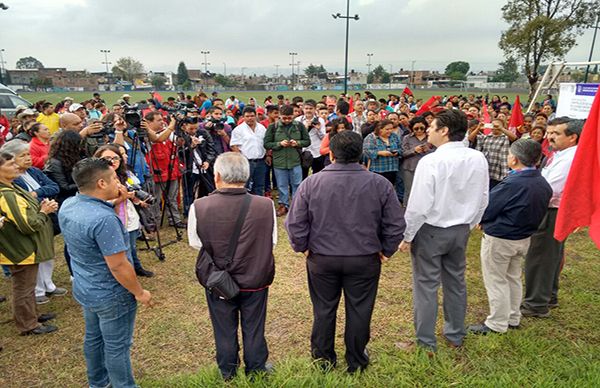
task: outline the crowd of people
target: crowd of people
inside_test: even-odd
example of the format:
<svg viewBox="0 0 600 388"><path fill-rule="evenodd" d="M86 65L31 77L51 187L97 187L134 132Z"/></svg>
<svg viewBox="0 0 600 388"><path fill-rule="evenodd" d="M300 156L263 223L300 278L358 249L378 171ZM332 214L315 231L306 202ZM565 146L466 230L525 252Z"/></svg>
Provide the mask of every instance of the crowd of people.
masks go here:
<svg viewBox="0 0 600 388"><path fill-rule="evenodd" d="M186 228L190 245L200 250L197 266L198 281L204 285L217 348L217 363L224 378L233 378L240 363L237 330L241 323L246 373L269 370L267 345L264 335L268 289L274 278L273 246L277 243L277 218L283 216L293 250L306 254L309 288L314 315L310 354L325 368L336 367L334 344L336 313L342 290L346 305L346 358L349 373L362 370L370 363L366 347L382 264L399 249L412 254L415 342L397 344L406 351L418 346L435 353L438 286L444 287L444 337L452 347L461 347L468 330L477 334L502 333L520 326L521 317L547 317L558 304L558 279L564 260L564 243L553 238L557 210L584 121L555 116L552 95L524 116L520 126L508 128L514 108L505 96L439 96L424 102L406 88L404 93L377 99L371 92L322 96L321 100L267 96L262 105L252 97L246 104L233 95L224 100L215 92L164 98L157 93L134 104L126 93L111 107L96 92L92 99L76 103L69 97L55 105L41 100L33 109L21 106L12 120L0 120L0 264L12 281L14 322L21 335L56 332L53 313L38 315L36 306L69 292L53 283L54 238L62 233L74 298L83 306L86 331L84 346L90 386L135 387L129 355L137 302L152 306L152 296L138 283L137 276L153 277L137 256L136 241L155 241L165 218L174 229ZM491 312L483 322L466 327L465 251L472 228L482 228L481 256L483 277ZM226 272L239 289L231 299L221 296L211 284L215 273ZM525 258L525 295L521 281L521 258Z"/></svg>

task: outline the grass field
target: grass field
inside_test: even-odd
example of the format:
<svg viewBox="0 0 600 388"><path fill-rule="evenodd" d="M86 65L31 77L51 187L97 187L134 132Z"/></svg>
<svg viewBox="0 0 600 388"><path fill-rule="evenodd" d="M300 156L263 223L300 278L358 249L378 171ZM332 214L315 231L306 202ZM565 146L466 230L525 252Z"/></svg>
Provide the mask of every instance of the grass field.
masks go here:
<svg viewBox="0 0 600 388"><path fill-rule="evenodd" d="M312 316L306 281L305 263L302 256L291 251L280 219L279 224L280 240L275 249L276 277L270 291L266 335L275 369L274 375L251 382L242 374L228 384L221 382L214 359L214 343L204 295L194 275L195 252L184 241L166 248L166 261L160 262L149 252L140 253L144 265L158 274L155 278L140 280L154 295L156 306L149 308L139 307L132 356L135 377L142 387L414 387L600 387L600 255L586 233L581 232L568 239L566 251L567 259L561 278L560 307L547 319L523 319L521 330L512 330L507 335L468 336L461 350L450 349L441 340L438 354L431 360L423 353L407 354L396 349L395 342L413 339L410 259L407 254L396 254L383 268L372 324L372 338L368 347L373 363L364 373L352 376L345 374L343 362L335 371L325 374L312 365L309 356L309 344ZM0 280L0 295L9 296L9 302L0 304L0 342L5 348L0 354L0 387L82 387L86 385L85 364L82 352L83 322L80 308L70 295L55 299L39 308L40 312L56 311L59 331L50 335L19 337L11 320L9 280ZM479 256L480 232L474 232L469 242L467 271L468 295L467 324L484 320L488 310L486 294L482 281ZM57 241L57 266L54 277L57 285L70 288L68 273ZM343 311L341 307L336 338L338 359L343 360ZM173 238L174 232L170 229L163 232L165 239Z"/></svg>
<svg viewBox="0 0 600 388"><path fill-rule="evenodd" d="M282 94L290 99L295 96L303 96L305 99L312 98L320 101L322 95L331 94L339 95L340 91L288 91L284 92L272 91L260 91L250 92L246 91L234 92L220 92L220 97L226 100L229 96L234 95L242 101L247 102L250 97L255 97L261 106L266 97L270 95L275 98L278 94ZM21 93L22 97L33 103L40 100L45 100L56 103L68 96L73 98L77 102L83 101L92 98L92 92L37 93ZM455 89L418 89L414 91L416 98L423 98L424 100L434 95L466 95L466 92ZM103 99L109 104L115 103L125 92L107 92L101 93ZM387 98L387 94L401 94L402 90L370 90L379 98ZM126 92L132 96L131 100L136 102L149 97L149 92ZM508 96L511 102L515 100L516 93L502 93L490 93L490 95L496 94ZM175 96L175 92L161 92L162 97ZM527 101L527 92L523 91L520 95L521 101ZM469 92L478 95L482 95L481 91L477 92ZM185 93L193 95L193 91Z"/></svg>

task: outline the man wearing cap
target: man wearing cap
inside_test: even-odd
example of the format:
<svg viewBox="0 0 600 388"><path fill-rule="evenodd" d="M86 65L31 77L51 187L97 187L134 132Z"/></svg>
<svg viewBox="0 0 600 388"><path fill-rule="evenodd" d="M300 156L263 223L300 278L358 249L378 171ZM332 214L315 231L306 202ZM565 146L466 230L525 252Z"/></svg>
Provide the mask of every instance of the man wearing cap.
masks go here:
<svg viewBox="0 0 600 388"><path fill-rule="evenodd" d="M130 100L131 96L128 94L123 94L120 99L123 100L123 103L128 106L132 104L130 104Z"/></svg>
<svg viewBox="0 0 600 388"><path fill-rule="evenodd" d="M21 110L17 115L18 120L19 118L20 124L16 131L17 135L13 139L19 139L28 142L30 142L32 138L27 132L29 125L36 121L36 112L29 108Z"/></svg>
<svg viewBox="0 0 600 388"><path fill-rule="evenodd" d="M69 112L72 113L77 114L75 115L79 116L82 121L84 126L86 125L87 119L87 112L85 108L82 104L77 103L73 103L69 108Z"/></svg>
<svg viewBox="0 0 600 388"><path fill-rule="evenodd" d="M491 190L488 206L481 220L481 226L484 232L481 244L481 260L483 277L491 312L483 324L469 326L469 331L476 334L505 333L509 328L519 328L521 314L519 310L522 296L521 267L521 260L527 252L533 234L545 215L553 191L536 166L542 154L541 144L531 139L519 139L510 146L507 162L511 170L506 178Z"/></svg>
<svg viewBox="0 0 600 388"><path fill-rule="evenodd" d="M42 106L42 111L37 117L36 121L41 123L45 125L48 129L51 135L53 135L58 132L60 128L59 123L59 115L54 112L54 105L49 102L45 102Z"/></svg>

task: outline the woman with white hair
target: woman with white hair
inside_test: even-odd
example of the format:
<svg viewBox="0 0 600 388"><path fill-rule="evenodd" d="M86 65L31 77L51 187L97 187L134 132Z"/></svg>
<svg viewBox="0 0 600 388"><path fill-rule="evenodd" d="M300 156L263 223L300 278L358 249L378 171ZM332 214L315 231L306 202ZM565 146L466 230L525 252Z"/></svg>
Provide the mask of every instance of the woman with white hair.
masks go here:
<svg viewBox="0 0 600 388"><path fill-rule="evenodd" d="M32 166L32 159L30 155L30 144L24 142L19 140L13 140L4 145L1 150L13 156L16 164L19 170L19 177L14 180L13 183L25 190L40 203L46 199L50 199L57 195L59 191L58 185L43 174L43 172L37 168ZM67 290L63 288L56 287L52 280L54 265L54 259L50 259L39 264L35 292L36 304L43 304L49 302L49 296L62 296L66 294ZM50 214L49 216L53 223L57 222L55 214Z"/></svg>

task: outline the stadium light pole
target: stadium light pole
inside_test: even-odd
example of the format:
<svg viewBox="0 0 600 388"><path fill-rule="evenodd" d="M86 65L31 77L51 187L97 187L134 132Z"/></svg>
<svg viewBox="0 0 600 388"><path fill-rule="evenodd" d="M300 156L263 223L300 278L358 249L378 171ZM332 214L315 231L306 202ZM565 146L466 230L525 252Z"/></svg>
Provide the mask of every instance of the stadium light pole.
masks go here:
<svg viewBox="0 0 600 388"><path fill-rule="evenodd" d="M346 19L346 25L345 48L345 60L344 83L344 94L347 95L348 83L348 57L349 35L349 23L350 19L359 20L359 15L355 14L354 16L350 16L349 13L350 4L350 0L347 0L346 15L341 15L341 13L333 14L332 15L334 19L339 19L337 18Z"/></svg>
<svg viewBox="0 0 600 388"><path fill-rule="evenodd" d="M588 62L591 62L593 54L595 42L597 34L598 29L600 29L599 24L600 18L600 14L599 12L596 16L596 22L594 27L594 31L590 52ZM584 79L584 83L587 83L590 67L589 63L586 67L586 70Z"/></svg>
<svg viewBox="0 0 600 388"><path fill-rule="evenodd" d="M205 75L207 72L207 66L210 64L207 61L207 55L210 54L210 51L201 51L201 55L202 53L204 56L204 62L203 64L205 68Z"/></svg>
<svg viewBox="0 0 600 388"><path fill-rule="evenodd" d="M294 75L295 57L299 54L295 52L290 52L289 55L290 55L292 59L291 61L292 63L290 64L292 69L291 80L292 91L293 89L294 91Z"/></svg>
<svg viewBox="0 0 600 388"><path fill-rule="evenodd" d="M368 68L367 76L369 75L371 70L370 71L371 67L371 59L373 55L373 53L368 53L366 54L368 58L367 68Z"/></svg>
<svg viewBox="0 0 600 388"><path fill-rule="evenodd" d="M4 83L5 63L3 55L5 51L5 49L3 48L1 49L0 50L0 83Z"/></svg>
<svg viewBox="0 0 600 388"><path fill-rule="evenodd" d="M110 91L110 80L109 65L112 64L112 63L108 61L108 55L110 52L110 50L101 49L100 52L104 54L104 58L105 58L104 62L102 62L106 67L106 71L108 84L108 88Z"/></svg>
<svg viewBox="0 0 600 388"><path fill-rule="evenodd" d="M227 75L227 71L226 64L227 63L223 62L224 70L224 77L228 76Z"/></svg>

